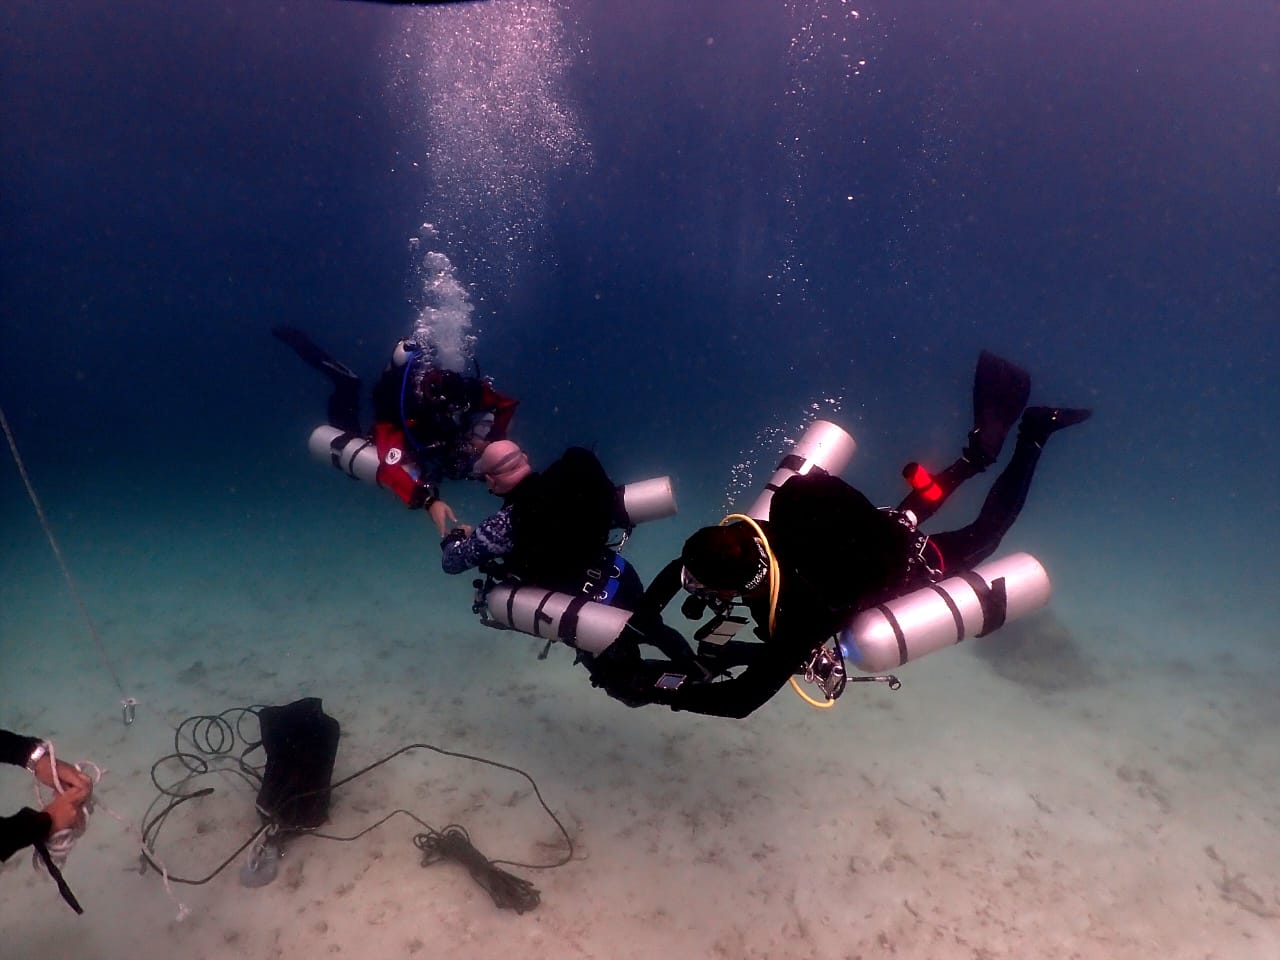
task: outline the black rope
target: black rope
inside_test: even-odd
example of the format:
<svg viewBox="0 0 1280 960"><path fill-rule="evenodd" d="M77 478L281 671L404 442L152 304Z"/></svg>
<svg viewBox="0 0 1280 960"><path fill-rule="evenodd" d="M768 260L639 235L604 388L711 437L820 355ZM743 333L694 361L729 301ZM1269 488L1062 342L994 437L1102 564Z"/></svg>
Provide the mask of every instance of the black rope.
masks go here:
<svg viewBox="0 0 1280 960"><path fill-rule="evenodd" d="M52 857L44 840L36 840L33 846L56 885L62 898L78 915L82 915L84 911Z"/></svg>
<svg viewBox="0 0 1280 960"><path fill-rule="evenodd" d="M557 868L573 860L574 846L568 830L547 804L533 776L515 766L423 742L406 745L325 787L292 796L291 803L319 792L336 790L411 750L425 749L447 757L478 763L516 774L527 780L539 804L558 829L565 842L565 853L553 863L533 864L505 859L488 859L475 848L465 828L452 823L440 831L408 810L397 809L351 836L287 829L259 808L265 822L205 877L191 878L168 874L170 882L200 886L214 879L264 834L307 832L319 838L349 843L362 837L399 815L407 816L425 829L414 836L414 843L423 853L423 867L446 859L461 863L497 906L523 913L537 906L541 896L531 883L499 869L498 865L540 870ZM151 768L151 780L159 792L143 817L143 864L162 869L153 857L160 830L172 812L188 802L214 794L213 787L185 790L193 781L216 772L238 776L256 790L262 786L262 768L245 759L262 745L261 740L247 738L241 728L247 714L257 717L260 706L232 708L217 715L196 715L183 720L175 731L175 751L157 760ZM162 783L158 773L163 764L177 761L187 773L171 784ZM196 752L183 749L181 739L185 735ZM238 754L234 752L238 743L245 744Z"/></svg>
<svg viewBox="0 0 1280 960"><path fill-rule="evenodd" d="M540 892L528 881L496 867L495 863L481 854L472 843L469 834L460 824L450 824L442 830L416 834L413 839L415 846L423 852L422 866L427 867L444 860L452 860L463 865L474 879L490 896L498 908L515 910L519 914L534 909L540 902Z"/></svg>

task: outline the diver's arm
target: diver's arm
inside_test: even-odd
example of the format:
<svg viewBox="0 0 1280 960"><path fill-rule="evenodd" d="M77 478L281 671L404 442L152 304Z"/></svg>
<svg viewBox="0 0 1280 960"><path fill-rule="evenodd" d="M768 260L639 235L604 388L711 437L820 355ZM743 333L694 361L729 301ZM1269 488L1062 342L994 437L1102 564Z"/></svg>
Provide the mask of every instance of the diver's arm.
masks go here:
<svg viewBox="0 0 1280 960"><path fill-rule="evenodd" d="M14 815L7 817L0 817L0 861L6 860L16 852L48 837L51 833L53 822L51 816L45 812L23 807Z"/></svg>
<svg viewBox="0 0 1280 960"><path fill-rule="evenodd" d="M736 719L744 719L774 696L789 680L793 672L790 663L761 656L736 679L708 682L676 668L672 661L619 657L624 652L616 641L609 649L594 658L588 666L594 685L602 688L611 696L633 707L655 704L668 706L673 710Z"/></svg>
<svg viewBox="0 0 1280 960"><path fill-rule="evenodd" d="M374 428L374 439L379 459L375 480L379 486L388 489L411 508L427 508L439 497L428 476L417 477L406 468L407 464L417 465L407 447L406 439L402 431L392 423L376 422Z"/></svg>
<svg viewBox="0 0 1280 960"><path fill-rule="evenodd" d="M706 673L699 664L693 670L668 660L642 659L637 644L654 642L647 629L634 627L634 617L619 638L588 664L593 684L604 689L609 695L632 707L654 704L665 705L674 710L737 719L745 718L766 702L786 684L795 670L795 657L769 644L754 644L749 666L736 678L711 682L706 680Z"/></svg>
<svg viewBox="0 0 1280 960"><path fill-rule="evenodd" d="M457 517L451 506L437 497L426 506L429 517L436 526L442 537L447 537L449 531L453 525L457 523Z"/></svg>
<svg viewBox="0 0 1280 960"><path fill-rule="evenodd" d="M737 719L744 719L769 700L789 681L795 670L794 657L787 655L771 645L764 645L748 667L736 678L706 683L685 683L665 701L673 710Z"/></svg>
<svg viewBox="0 0 1280 960"><path fill-rule="evenodd" d="M441 564L444 571L450 574L458 574L491 560L506 556L513 550L510 508L504 508L482 521L468 536L462 531L457 531L445 537L441 544L442 552Z"/></svg>
<svg viewBox="0 0 1280 960"><path fill-rule="evenodd" d="M482 391L481 405L483 409L492 411L494 415L494 420L488 436L490 441L508 439L508 432L519 401L498 393L488 382L484 380Z"/></svg>
<svg viewBox="0 0 1280 960"><path fill-rule="evenodd" d="M52 829L52 819L49 814L24 807L11 817L0 817L0 861L6 860L17 851L47 837ZM35 748L42 742L37 738L25 737L6 730L0 730L0 762L25 768Z"/></svg>
<svg viewBox="0 0 1280 960"><path fill-rule="evenodd" d="M684 562L678 557L669 563L654 577L637 606L637 612L644 611L653 616L658 616L668 605L681 588L681 572Z"/></svg>
<svg viewBox="0 0 1280 960"><path fill-rule="evenodd" d="M4 763L19 766L25 768L34 750L40 745L41 740L37 738L22 736L7 730L0 729L0 763Z"/></svg>

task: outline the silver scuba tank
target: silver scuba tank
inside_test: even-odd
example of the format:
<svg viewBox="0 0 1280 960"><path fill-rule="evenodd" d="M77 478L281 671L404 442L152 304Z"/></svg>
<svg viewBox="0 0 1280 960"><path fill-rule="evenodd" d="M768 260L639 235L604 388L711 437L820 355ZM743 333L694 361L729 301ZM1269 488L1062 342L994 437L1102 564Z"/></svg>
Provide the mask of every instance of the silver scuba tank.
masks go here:
<svg viewBox="0 0 1280 960"><path fill-rule="evenodd" d="M670 476L662 476L623 485L619 489L623 510L629 523L634 526L642 523L674 516L678 509Z"/></svg>
<svg viewBox="0 0 1280 960"><path fill-rule="evenodd" d="M377 472L380 462L376 447L372 440L359 434L345 432L329 425L315 427L309 439L308 448L316 459L329 463L343 473L371 484L377 485Z"/></svg>
<svg viewBox="0 0 1280 960"><path fill-rule="evenodd" d="M533 586L497 584L488 589L484 601L487 608L489 625L511 629L544 639L563 641L576 648L594 654L601 653L615 641L632 616L630 612L582 597Z"/></svg>
<svg viewBox="0 0 1280 960"><path fill-rule="evenodd" d="M348 475L375 485L380 462L376 447L370 439L358 434L348 433L329 425L315 427L309 439L308 448L314 457ZM623 485L618 488L621 502L628 522L635 525L672 516L677 513L677 504L670 476L662 476Z"/></svg>
<svg viewBox="0 0 1280 960"><path fill-rule="evenodd" d="M816 469L834 475L841 473L849 463L856 449L856 443L852 436L840 427L828 421L816 420L807 428L790 453L783 457L768 483L747 512L748 516L758 520L767 520L773 495L790 478L797 475L805 475Z"/></svg>
<svg viewBox="0 0 1280 960"><path fill-rule="evenodd" d="M815 420L804 432L791 451L782 458L765 488L757 497L746 514L756 520L768 520L773 495L788 480L795 476L808 474L816 469L831 475L837 475L847 467L856 449L856 442L851 435L840 427L828 421ZM746 621L740 617L722 614L715 617L709 624L709 629L699 638L707 643L721 645L732 639Z"/></svg>
<svg viewBox="0 0 1280 960"><path fill-rule="evenodd" d="M838 643L846 661L867 673L881 673L971 637L980 637L1045 605L1051 594L1051 582L1043 566L1030 553L1018 552L980 564L972 569L859 612L839 634Z"/></svg>

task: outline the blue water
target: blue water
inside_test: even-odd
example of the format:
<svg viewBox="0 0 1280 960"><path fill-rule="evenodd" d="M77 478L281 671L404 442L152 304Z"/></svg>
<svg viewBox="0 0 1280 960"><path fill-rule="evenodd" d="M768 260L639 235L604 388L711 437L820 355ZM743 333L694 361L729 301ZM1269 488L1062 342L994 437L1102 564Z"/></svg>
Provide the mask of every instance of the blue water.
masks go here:
<svg viewBox="0 0 1280 960"><path fill-rule="evenodd" d="M1011 545L1041 555L1056 578L1057 613L1095 658L1199 671L1242 662L1262 702L1280 692L1276 628L1280 380L1280 18L1274 3L902 3L505 0L416 9L335 0L202 3L9 0L0 26L0 399L55 529L111 644L164 643L183 604L247 603L290 637L318 592L350 586L345 608L356 619L362 590L381 582L420 584L464 620L471 593L434 569L434 538L385 501L312 465L304 441L323 414L324 384L268 335L272 324L299 325L370 381L419 313L410 242L425 222L468 295L477 361L502 391L521 399L513 434L543 463L569 443L593 445L617 479L675 476L683 517L636 546L640 572L651 575L692 527L718 519L739 462L760 482L790 436L816 414L843 424L860 442L849 479L882 504L900 499L903 462L948 463L964 442L973 362L988 347L1033 372L1033 402L1094 407L1094 420L1053 440ZM36 649L54 660L86 644L16 469L0 469L0 725ZM474 522L492 505L473 489L455 494ZM90 705L58 721L63 738L99 715ZM981 489L958 500L938 526L963 523ZM343 538L325 536L340 513Z"/></svg>

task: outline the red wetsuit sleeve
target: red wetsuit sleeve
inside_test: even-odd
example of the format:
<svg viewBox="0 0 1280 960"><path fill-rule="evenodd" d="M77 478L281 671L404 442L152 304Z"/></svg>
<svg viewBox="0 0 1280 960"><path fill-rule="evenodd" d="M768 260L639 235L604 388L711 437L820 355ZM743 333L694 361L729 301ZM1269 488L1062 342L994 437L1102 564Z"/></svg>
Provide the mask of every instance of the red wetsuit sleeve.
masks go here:
<svg viewBox="0 0 1280 960"><path fill-rule="evenodd" d="M390 490L408 506L412 501L418 482L405 468L406 461L413 463L406 449L406 439L402 430L390 423L380 422L374 424L374 439L380 461L376 476L378 485Z"/></svg>
<svg viewBox="0 0 1280 960"><path fill-rule="evenodd" d="M487 410L492 410L494 414L494 422L488 436L489 441L507 439L509 428L519 401L498 393L488 382L484 380L481 399L481 408Z"/></svg>

